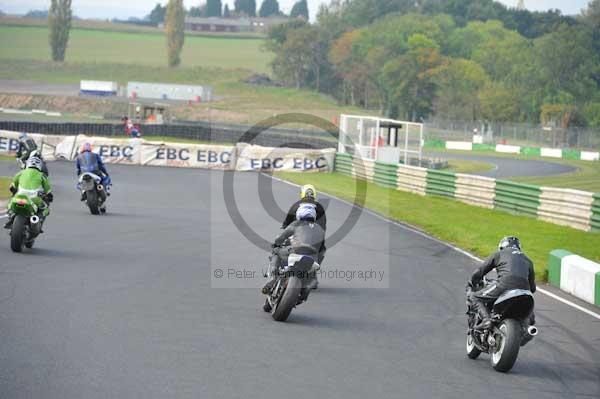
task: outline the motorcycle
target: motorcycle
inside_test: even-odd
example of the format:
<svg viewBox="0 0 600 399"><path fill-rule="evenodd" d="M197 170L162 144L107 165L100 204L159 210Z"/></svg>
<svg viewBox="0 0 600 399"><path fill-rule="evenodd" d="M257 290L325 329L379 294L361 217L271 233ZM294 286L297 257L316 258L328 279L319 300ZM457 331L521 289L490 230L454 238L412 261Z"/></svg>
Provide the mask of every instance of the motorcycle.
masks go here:
<svg viewBox="0 0 600 399"><path fill-rule="evenodd" d="M90 210L91 214L96 215L107 212L104 205L109 194L107 190L110 184L111 183L107 175L104 179L102 177L90 172L85 172L80 175L79 180L78 187L81 191L86 203Z"/></svg>
<svg viewBox="0 0 600 399"><path fill-rule="evenodd" d="M294 254L289 254L287 261L287 266L278 269L278 274L273 288L267 296L263 309L266 312L272 312L273 319L277 321L286 321L290 314L293 308L308 300L310 290L307 286L308 276L312 273L316 272L320 269L320 265L310 256ZM289 239L285 244L289 245Z"/></svg>
<svg viewBox="0 0 600 399"><path fill-rule="evenodd" d="M36 238L42 231L42 226L43 220L49 213L48 207L44 207L42 211L42 219L38 214L39 208L32 199L43 195L37 192L23 192L26 190L20 190L11 200L8 207L9 213L15 216L10 230L11 244L11 248L13 252L22 252L24 248L32 249Z"/></svg>
<svg viewBox="0 0 600 399"><path fill-rule="evenodd" d="M466 345L467 356L471 359L476 359L483 352L491 355L490 361L493 368L500 372L508 372L515 364L521 347L525 345L537 335L539 331L535 326L529 325L534 307L534 299L532 294L529 290L517 289L507 290L491 305L491 328L481 328L482 321L471 300L471 296L474 291L488 287L494 284L494 280L484 278L481 287L476 287L467 286L467 307L468 325Z"/></svg>

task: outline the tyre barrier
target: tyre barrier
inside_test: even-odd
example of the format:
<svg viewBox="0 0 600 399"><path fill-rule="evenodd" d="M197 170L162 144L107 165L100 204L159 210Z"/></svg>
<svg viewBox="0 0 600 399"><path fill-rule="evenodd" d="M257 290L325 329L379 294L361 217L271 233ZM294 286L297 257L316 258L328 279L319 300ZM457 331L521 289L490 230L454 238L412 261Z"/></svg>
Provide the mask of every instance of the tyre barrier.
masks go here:
<svg viewBox="0 0 600 399"><path fill-rule="evenodd" d="M340 173L366 180L385 187L422 195L432 195L455 199L468 204L493 209L531 216L552 223L566 226L585 231L600 231L600 194L596 194L577 190L546 187L517 183L480 176L448 172L412 166L388 164L369 160L361 160L349 154L337 153L335 159L335 170Z"/></svg>

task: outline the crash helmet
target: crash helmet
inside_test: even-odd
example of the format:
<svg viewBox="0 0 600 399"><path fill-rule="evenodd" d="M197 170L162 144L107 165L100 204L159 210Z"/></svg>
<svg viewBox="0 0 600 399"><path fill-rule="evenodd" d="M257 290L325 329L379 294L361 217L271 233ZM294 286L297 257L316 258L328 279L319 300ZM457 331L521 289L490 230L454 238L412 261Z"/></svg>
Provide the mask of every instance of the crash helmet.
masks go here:
<svg viewBox="0 0 600 399"><path fill-rule="evenodd" d="M314 186L310 184L307 184L301 187L301 199L309 199L316 200L317 198L317 194L316 190Z"/></svg>
<svg viewBox="0 0 600 399"><path fill-rule="evenodd" d="M314 222L316 219L316 210L314 205L312 204L302 203L304 204L300 204L296 212L296 220L301 221L307 221Z"/></svg>
<svg viewBox="0 0 600 399"><path fill-rule="evenodd" d="M517 237L513 236L509 236L502 238L498 245L498 250L502 250L509 247L514 248L521 250L521 245L520 241Z"/></svg>
<svg viewBox="0 0 600 399"><path fill-rule="evenodd" d="M34 168L40 171L42 171L43 164L41 159L38 157L30 157L26 162L26 168Z"/></svg>
<svg viewBox="0 0 600 399"><path fill-rule="evenodd" d="M88 152L92 152L92 146L91 144L86 142L87 143L82 144L80 148L80 153Z"/></svg>

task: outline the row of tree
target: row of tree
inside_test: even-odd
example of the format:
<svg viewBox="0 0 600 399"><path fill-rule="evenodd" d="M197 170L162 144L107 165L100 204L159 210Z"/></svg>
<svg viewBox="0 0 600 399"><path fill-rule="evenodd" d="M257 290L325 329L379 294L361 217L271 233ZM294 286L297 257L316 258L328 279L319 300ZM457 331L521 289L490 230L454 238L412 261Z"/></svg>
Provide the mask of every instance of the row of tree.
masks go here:
<svg viewBox="0 0 600 399"><path fill-rule="evenodd" d="M228 3L223 5L222 0L208 0L203 4L190 8L186 15L194 17L223 17L227 18L240 17L262 17L285 16L280 7L278 0L263 0L257 12L257 7L256 0L235 0L234 5L234 9L230 11ZM157 3L150 13L144 18L151 24L157 26L165 21L167 7ZM309 17L307 0L298 0L293 6L290 13L290 17L302 17L307 21Z"/></svg>
<svg viewBox="0 0 600 399"><path fill-rule="evenodd" d="M511 9L491 0L350 0L340 5L336 3L320 8L315 25L297 21L273 28L269 35L268 47L274 52L273 71L277 78L291 86L309 88L334 95L343 103L378 109L385 115L413 120L436 116L450 119L556 123L560 125L588 125L600 127L600 0L593 0L584 14L578 18L562 16L559 12L533 13Z"/></svg>

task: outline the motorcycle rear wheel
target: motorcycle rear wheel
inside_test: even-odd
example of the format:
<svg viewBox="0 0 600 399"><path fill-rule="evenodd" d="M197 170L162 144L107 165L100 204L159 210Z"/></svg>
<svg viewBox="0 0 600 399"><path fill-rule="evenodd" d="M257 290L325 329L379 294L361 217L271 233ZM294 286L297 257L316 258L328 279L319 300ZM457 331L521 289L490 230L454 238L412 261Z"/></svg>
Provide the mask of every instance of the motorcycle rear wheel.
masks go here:
<svg viewBox="0 0 600 399"><path fill-rule="evenodd" d="M290 314L292 310L296 304L302 288L302 282L299 278L295 276L291 276L288 280L286 289L282 297L276 306L272 314L273 319L277 321L286 321Z"/></svg>
<svg viewBox="0 0 600 399"><path fill-rule="evenodd" d="M12 251L18 253L22 252L25 245L25 237L26 221L26 217L22 215L16 215L13 222L10 234L11 238L11 247Z"/></svg>
<svg viewBox="0 0 600 399"><path fill-rule="evenodd" d="M495 351L492 352L490 360L493 368L497 371L502 372L507 372L512 369L517 359L520 347L521 337L521 327L518 321L511 319L506 319L497 327L502 333L502 335L495 334L496 341L500 340Z"/></svg>
<svg viewBox="0 0 600 399"><path fill-rule="evenodd" d="M90 210L91 214L96 215L100 214L99 209L98 196L96 191L90 190L91 191L87 191L87 204Z"/></svg>

